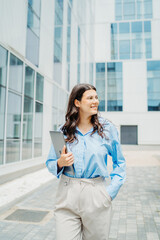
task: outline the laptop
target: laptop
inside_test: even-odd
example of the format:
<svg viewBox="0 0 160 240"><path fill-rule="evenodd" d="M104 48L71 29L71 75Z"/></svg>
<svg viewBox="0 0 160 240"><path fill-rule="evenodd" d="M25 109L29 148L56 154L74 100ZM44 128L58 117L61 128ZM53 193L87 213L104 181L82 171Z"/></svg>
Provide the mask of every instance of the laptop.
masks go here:
<svg viewBox="0 0 160 240"><path fill-rule="evenodd" d="M68 153L67 145L65 141L63 133L59 131L50 131L50 134L52 142L53 145L56 153L57 158L60 158L64 144L66 146L66 150ZM65 166L64 168L64 172L71 174L69 175L73 175L75 174L74 169L74 164L71 166Z"/></svg>

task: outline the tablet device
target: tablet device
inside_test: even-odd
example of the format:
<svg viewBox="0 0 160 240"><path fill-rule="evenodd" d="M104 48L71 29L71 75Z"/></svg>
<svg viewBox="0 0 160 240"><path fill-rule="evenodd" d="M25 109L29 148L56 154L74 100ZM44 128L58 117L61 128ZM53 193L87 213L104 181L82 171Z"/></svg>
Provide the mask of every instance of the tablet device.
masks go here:
<svg viewBox="0 0 160 240"><path fill-rule="evenodd" d="M53 145L58 159L59 157L60 159L62 149L65 144L66 148L67 149L66 143L64 139L63 133L58 131L50 131L50 134Z"/></svg>
<svg viewBox="0 0 160 240"><path fill-rule="evenodd" d="M60 158L63 146L65 145L66 147L66 152L68 152L67 150L67 146L65 141L64 138L63 133L59 131L50 131L50 134L52 142L53 145L56 153L57 158ZM64 172L69 173L69 174L74 176L75 175L74 164L71 166L65 166L64 168Z"/></svg>

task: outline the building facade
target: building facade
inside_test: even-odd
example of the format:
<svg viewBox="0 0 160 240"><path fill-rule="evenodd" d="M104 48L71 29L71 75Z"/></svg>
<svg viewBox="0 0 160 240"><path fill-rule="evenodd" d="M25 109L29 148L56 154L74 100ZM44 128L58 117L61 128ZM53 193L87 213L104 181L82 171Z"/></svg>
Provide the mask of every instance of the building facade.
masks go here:
<svg viewBox="0 0 160 240"><path fill-rule="evenodd" d="M95 77L97 90L100 100L100 110L103 116L115 123L119 129L121 144L160 144L160 57L160 0L96 0L95 29L95 69L96 75Z"/></svg>
<svg viewBox="0 0 160 240"><path fill-rule="evenodd" d="M0 0L0 167L10 163L15 164L26 160L41 159L46 159L51 143L49 133L50 130L56 129L59 125L64 123L64 119L67 101L70 90L77 82L88 82L93 83L94 53L94 26L93 24L95 15L94 10L95 5L93 0L84 0L80 1L76 0L23 0L25 1L17 0L13 1L7 0Z"/></svg>
<svg viewBox="0 0 160 240"><path fill-rule="evenodd" d="M110 120L119 128L121 144L160 144L160 34L160 0L46 0L13 0L0 0L0 167L8 164L12 164L39 159L45 160L51 144L49 131L55 129L64 122L65 111L69 92L76 83L87 82L96 85L100 103L99 108L101 115Z"/></svg>

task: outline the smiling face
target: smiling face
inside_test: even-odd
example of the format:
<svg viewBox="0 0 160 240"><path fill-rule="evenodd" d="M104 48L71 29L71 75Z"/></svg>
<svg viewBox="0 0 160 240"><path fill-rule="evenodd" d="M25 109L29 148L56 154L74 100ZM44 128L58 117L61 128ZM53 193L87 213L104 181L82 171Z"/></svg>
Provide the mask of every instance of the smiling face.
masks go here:
<svg viewBox="0 0 160 240"><path fill-rule="evenodd" d="M77 108L78 107L79 109L79 113L81 116L85 114L85 116L89 116L87 117L97 114L98 110L98 107L99 103L98 96L95 90L91 89L92 90L86 90L83 94L81 99L79 102L76 98L74 102Z"/></svg>

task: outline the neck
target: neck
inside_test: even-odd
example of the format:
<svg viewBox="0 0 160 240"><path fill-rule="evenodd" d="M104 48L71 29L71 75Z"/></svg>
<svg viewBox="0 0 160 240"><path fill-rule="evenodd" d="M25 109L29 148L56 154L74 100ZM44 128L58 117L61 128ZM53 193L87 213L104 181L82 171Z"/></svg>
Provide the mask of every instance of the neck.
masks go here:
<svg viewBox="0 0 160 240"><path fill-rule="evenodd" d="M80 117L80 122L79 120L78 126L82 127L86 126L84 127L88 126L92 126L91 120L91 116L87 117Z"/></svg>

